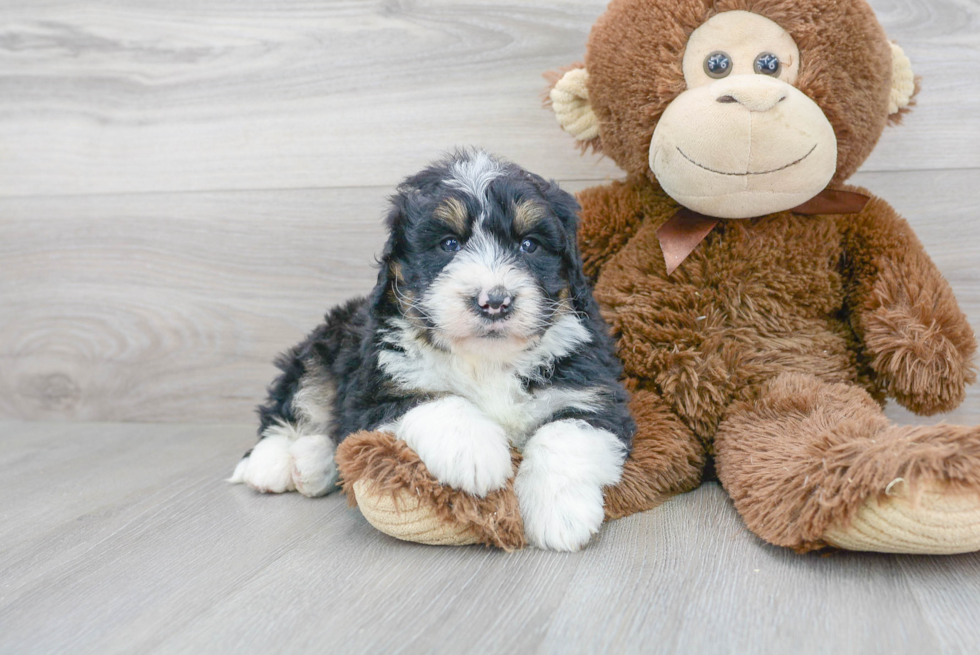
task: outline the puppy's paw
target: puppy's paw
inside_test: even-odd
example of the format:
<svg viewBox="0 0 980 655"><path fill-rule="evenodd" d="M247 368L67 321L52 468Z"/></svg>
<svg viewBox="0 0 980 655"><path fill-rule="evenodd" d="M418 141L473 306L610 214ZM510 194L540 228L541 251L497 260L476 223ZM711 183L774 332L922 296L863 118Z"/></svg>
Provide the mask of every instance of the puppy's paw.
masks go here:
<svg viewBox="0 0 980 655"><path fill-rule="evenodd" d="M529 491L529 485L542 484L540 480L531 482L519 473L515 485L528 542L540 549L572 552L582 549L600 528L604 518L603 497L600 487L565 487L558 492L529 505L521 500L540 491Z"/></svg>
<svg viewBox="0 0 980 655"><path fill-rule="evenodd" d="M433 476L441 483L483 498L489 492L504 487L513 473L509 443L503 428L491 420L470 402L460 397L448 397L414 408L403 417L397 428L397 436L402 439L414 450Z"/></svg>
<svg viewBox="0 0 980 655"><path fill-rule="evenodd" d="M293 484L297 491L306 497L316 497L328 494L335 488L338 474L334 458L334 443L324 435L301 436L289 445L289 454L292 460L290 471Z"/></svg>
<svg viewBox="0 0 980 655"><path fill-rule="evenodd" d="M584 547L601 526L604 516L602 488L619 482L627 448L615 435L579 420L563 420L543 426L532 436L524 450L524 457L516 478L514 487L518 500L528 541L539 548L564 551L574 551Z"/></svg>
<svg viewBox="0 0 980 655"><path fill-rule="evenodd" d="M233 475L227 480L232 483L243 483L256 490L265 493L281 493L297 491L306 496L313 497L325 495L334 489L338 476L334 455L334 443L324 435L303 435L291 425L278 425L269 428L250 453L238 463Z"/></svg>
<svg viewBox="0 0 980 655"><path fill-rule="evenodd" d="M241 482L258 491L265 493L282 493L296 490L291 474L292 458L289 452L290 442L287 436L280 434L272 434L260 439L249 455L238 464L230 482Z"/></svg>

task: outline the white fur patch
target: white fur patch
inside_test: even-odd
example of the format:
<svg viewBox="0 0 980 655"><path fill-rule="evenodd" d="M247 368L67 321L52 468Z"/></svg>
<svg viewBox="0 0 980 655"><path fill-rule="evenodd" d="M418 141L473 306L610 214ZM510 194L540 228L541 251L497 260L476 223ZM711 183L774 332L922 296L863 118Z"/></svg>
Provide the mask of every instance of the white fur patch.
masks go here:
<svg viewBox="0 0 980 655"><path fill-rule="evenodd" d="M334 458L335 448L331 439L321 434L301 437L290 444L289 453L292 459L291 477L297 491L306 497L316 497L326 495L335 489L338 476L338 471Z"/></svg>
<svg viewBox="0 0 980 655"><path fill-rule="evenodd" d="M226 481L232 484L242 484L245 480L245 470L248 468L249 458L245 457L239 461L235 468L233 473Z"/></svg>
<svg viewBox="0 0 980 655"><path fill-rule="evenodd" d="M289 453L290 440L286 430L274 425L266 430L264 436L258 442L244 462L245 466L241 476L243 482L254 489L264 493L282 493L295 490L291 473L292 459Z"/></svg>
<svg viewBox="0 0 980 655"><path fill-rule="evenodd" d="M441 483L480 497L504 486L513 473L508 440L503 428L485 415L471 403L460 397L452 396L421 405L409 411L397 424L396 435L415 451L435 478Z"/></svg>
<svg viewBox="0 0 980 655"><path fill-rule="evenodd" d="M524 458L516 475L515 488L527 537L530 543L542 549L572 551L582 548L599 529L604 519L602 488L619 482L627 452L624 445L613 433L596 428L581 420L562 420L545 425L531 437L524 450Z"/></svg>
<svg viewBox="0 0 980 655"><path fill-rule="evenodd" d="M279 493L298 491L308 497L322 496L335 490L338 474L334 458L334 443L323 434L304 434L296 426L284 423L268 427L250 454L239 462L228 482L243 483L256 490L265 493Z"/></svg>
<svg viewBox="0 0 980 655"><path fill-rule="evenodd" d="M482 208L485 204L489 185L502 174L500 164L484 151L475 151L468 158L455 162L452 166L452 179L448 180L448 184L471 195L479 201Z"/></svg>
<svg viewBox="0 0 980 655"><path fill-rule="evenodd" d="M504 359L489 356L485 353L454 353L434 348L421 339L417 328L406 320L393 320L384 336L386 341L399 347L401 351L382 351L379 355L379 365L402 390L412 393L446 393L465 398L502 426L513 443L519 446L532 431L557 412L569 408L587 411L597 409L602 393L595 389L574 389L547 387L532 393L525 389L522 379L542 379L554 362L590 341L592 336L575 315L564 315L539 338L524 350Z"/></svg>

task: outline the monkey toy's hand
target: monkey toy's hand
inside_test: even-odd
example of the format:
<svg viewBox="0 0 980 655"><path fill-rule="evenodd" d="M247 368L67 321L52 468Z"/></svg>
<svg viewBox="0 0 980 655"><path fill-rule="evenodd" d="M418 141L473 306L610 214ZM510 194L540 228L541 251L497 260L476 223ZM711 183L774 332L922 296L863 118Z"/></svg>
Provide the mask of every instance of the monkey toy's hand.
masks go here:
<svg viewBox="0 0 980 655"><path fill-rule="evenodd" d="M889 392L899 403L918 414L929 415L953 409L964 400L966 386L976 380L976 368L971 359L976 348L973 332L959 308L946 281L940 275L899 279L885 266L874 288L874 309L864 317L865 342L872 359L872 366L886 383Z"/></svg>

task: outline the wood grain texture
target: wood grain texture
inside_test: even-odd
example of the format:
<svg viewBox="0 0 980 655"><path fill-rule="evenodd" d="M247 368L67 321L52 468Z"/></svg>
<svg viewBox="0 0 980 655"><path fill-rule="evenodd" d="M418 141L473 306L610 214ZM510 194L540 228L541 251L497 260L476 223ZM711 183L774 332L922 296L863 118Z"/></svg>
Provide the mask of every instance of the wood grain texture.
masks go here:
<svg viewBox="0 0 980 655"><path fill-rule="evenodd" d="M0 653L308 652L314 650L342 653L815 653L972 653L980 643L980 554L946 557L914 557L844 553L800 556L761 543L745 530L720 487L710 483L653 511L611 523L583 553L559 554L528 549L511 555L478 547L442 548L397 542L376 532L337 495L311 501L295 494L267 497L221 481L251 437L249 426L66 424L0 422L4 446L0 456Z"/></svg>
<svg viewBox="0 0 980 655"><path fill-rule="evenodd" d="M607 0L552 0L547 2L343 0L316 2L309 0L108 1L94 4L55 0L5 0L0 10L0 196L50 195L236 189L389 186L448 148L463 144L483 145L551 178L600 180L619 172L608 160L580 156L541 104L542 74L582 59L587 32ZM980 8L974 0L871 0L889 34L903 46L924 82L917 106L901 128L889 129L866 166L867 171L979 167L980 159L980 68Z"/></svg>
<svg viewBox="0 0 980 655"><path fill-rule="evenodd" d="M272 191L0 199L0 417L116 421L248 421L275 373L271 360L317 325L327 307L372 288L375 278L374 259L386 238L381 225L388 187L326 190ZM976 207L980 206L980 175L975 171L861 174L856 178L908 216L942 271L947 275L974 327L980 325L980 227ZM980 389L974 389L965 407L980 409ZM580 182L565 185L573 191L588 185Z"/></svg>

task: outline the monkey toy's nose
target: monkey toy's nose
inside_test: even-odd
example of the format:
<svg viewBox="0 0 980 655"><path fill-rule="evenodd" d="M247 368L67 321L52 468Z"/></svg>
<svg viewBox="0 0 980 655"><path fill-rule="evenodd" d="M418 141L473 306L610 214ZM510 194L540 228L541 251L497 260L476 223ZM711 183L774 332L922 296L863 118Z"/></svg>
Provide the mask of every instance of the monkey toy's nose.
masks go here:
<svg viewBox="0 0 980 655"><path fill-rule="evenodd" d="M746 75L733 76L712 84L711 89L719 103L737 103L753 112L767 112L787 97L785 83L758 75Z"/></svg>
<svg viewBox="0 0 980 655"><path fill-rule="evenodd" d="M482 291L476 299L476 303L481 314L485 317L493 319L503 318L509 314L512 308L513 298L503 286L498 286L486 291Z"/></svg>

